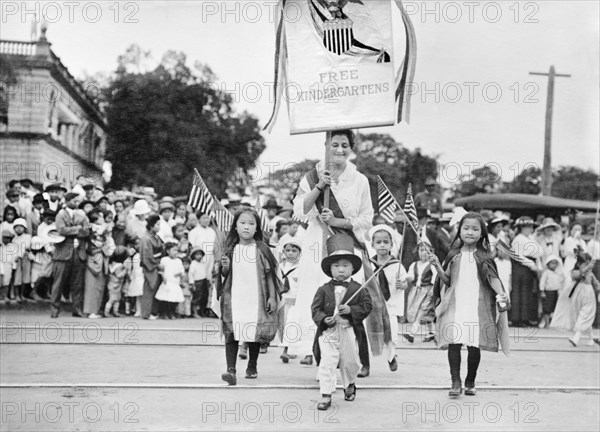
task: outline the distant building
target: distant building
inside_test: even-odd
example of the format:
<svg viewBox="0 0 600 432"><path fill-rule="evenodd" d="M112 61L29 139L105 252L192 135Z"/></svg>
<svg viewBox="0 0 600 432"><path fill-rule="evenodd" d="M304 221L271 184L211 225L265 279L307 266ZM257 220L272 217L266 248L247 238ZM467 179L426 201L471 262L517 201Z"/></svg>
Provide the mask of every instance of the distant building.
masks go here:
<svg viewBox="0 0 600 432"><path fill-rule="evenodd" d="M97 105L51 49L45 35L46 30L43 26L41 36L37 42L25 42L0 40L1 71L0 82L0 155L1 183L5 184L12 178L29 178L35 182L62 181L69 187L81 173L100 182L106 146L107 128L103 114Z"/></svg>

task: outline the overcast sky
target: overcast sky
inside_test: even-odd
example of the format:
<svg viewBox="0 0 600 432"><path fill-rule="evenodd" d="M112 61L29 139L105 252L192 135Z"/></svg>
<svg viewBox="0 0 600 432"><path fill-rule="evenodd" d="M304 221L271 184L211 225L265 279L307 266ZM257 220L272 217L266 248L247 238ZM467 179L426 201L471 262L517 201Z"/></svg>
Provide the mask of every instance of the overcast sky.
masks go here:
<svg viewBox="0 0 600 432"><path fill-rule="evenodd" d="M572 74L572 78L558 78L556 82L553 130L553 165L576 165L583 168L599 169L599 57L599 1L487 2L427 2L428 14L424 13L423 2L405 2L413 20L417 36L418 58L415 79L419 92L414 96L410 124L364 130L390 134L410 149L421 147L426 154L439 154L441 162L453 166L445 171L446 177L454 177L458 165L465 174L473 164L491 162L499 164L504 180L509 180L528 163L542 165L547 78L529 75L529 71L546 72L554 64L558 73ZM32 14L26 11L46 12L49 26L47 35L54 51L76 77L115 70L117 56L134 43L151 52L157 61L169 49L186 52L190 65L198 60L209 65L225 88L234 92L239 101L237 108L254 114L264 126L271 112L270 83L273 79L274 27L272 16L274 2L182 1L101 2L100 12L94 2L63 2L20 2L3 1L1 39L30 40ZM273 133L265 136L267 147L260 160L264 162L288 163L322 156L324 134L289 136L287 110L283 107ZM403 30L395 13L395 30L399 38Z"/></svg>

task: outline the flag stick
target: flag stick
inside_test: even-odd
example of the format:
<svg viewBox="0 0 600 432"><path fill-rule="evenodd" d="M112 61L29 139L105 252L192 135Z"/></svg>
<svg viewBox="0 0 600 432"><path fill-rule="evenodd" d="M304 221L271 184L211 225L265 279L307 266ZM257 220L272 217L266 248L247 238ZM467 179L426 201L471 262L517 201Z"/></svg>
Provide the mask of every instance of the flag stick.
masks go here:
<svg viewBox="0 0 600 432"><path fill-rule="evenodd" d="M360 291L365 288L370 281L383 270L386 265L391 259L391 257L389 257L387 261L382 265L367 279L355 293L345 302L342 304L346 305L352 300L353 300Z"/></svg>
<svg viewBox="0 0 600 432"><path fill-rule="evenodd" d="M324 170L329 170L330 159L331 137L331 131L326 131L325 155ZM326 242L328 235L328 225L325 223L323 223L323 227L322 246L323 256L327 255L326 254ZM330 196L330 189L329 185L325 185L323 193L324 193L324 208L329 208Z"/></svg>
<svg viewBox="0 0 600 432"><path fill-rule="evenodd" d="M398 259L400 262L398 269L398 271L396 277L397 281L400 277L400 271L402 264L402 256L404 247L404 243L406 228L406 223L409 221L406 221L403 225L402 237L402 241L400 245L400 247Z"/></svg>

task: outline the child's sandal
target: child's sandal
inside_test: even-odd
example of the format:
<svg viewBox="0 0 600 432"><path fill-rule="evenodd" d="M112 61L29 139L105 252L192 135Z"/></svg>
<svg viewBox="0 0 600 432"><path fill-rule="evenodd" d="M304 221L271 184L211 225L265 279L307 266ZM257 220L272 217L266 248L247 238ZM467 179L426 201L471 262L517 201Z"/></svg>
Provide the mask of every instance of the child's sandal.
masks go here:
<svg viewBox="0 0 600 432"><path fill-rule="evenodd" d="M351 384L344 390L345 396L345 400L348 401L354 401L356 396L356 386L355 384Z"/></svg>
<svg viewBox="0 0 600 432"><path fill-rule="evenodd" d="M332 401L331 395L327 395L323 394L322 397L322 401L317 404L317 409L320 410L324 411L328 409L331 405Z"/></svg>

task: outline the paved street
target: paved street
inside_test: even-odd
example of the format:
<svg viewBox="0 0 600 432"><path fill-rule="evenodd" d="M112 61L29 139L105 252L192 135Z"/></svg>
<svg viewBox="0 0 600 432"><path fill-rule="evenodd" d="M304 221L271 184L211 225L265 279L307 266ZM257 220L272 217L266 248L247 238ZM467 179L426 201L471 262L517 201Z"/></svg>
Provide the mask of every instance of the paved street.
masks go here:
<svg viewBox="0 0 600 432"><path fill-rule="evenodd" d="M31 431L87 430L98 431L149 430L264 430L416 430L598 430L600 393L600 351L599 346L572 348L566 339L567 334L553 330L513 329L511 357L483 351L478 380L479 395L451 400L447 398L449 375L445 352L437 351L432 343L402 343L398 350L400 369L392 374L382 358L372 359L372 376L359 380L356 402L345 402L340 390L334 394L334 407L325 413L314 410L319 395L315 367L299 366L297 359L286 365L279 360L280 348L272 346L267 354L259 357L257 380L247 380L241 375L236 388L227 387L219 378L225 362L216 320L145 321L129 318L90 320L64 315L53 321L41 310L4 310L0 311L0 395L2 411L1 430ZM243 372L246 363L240 360L238 370ZM463 376L466 366L466 355L464 351Z"/></svg>

